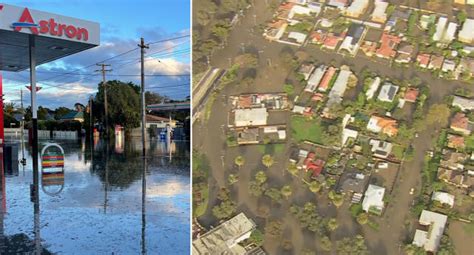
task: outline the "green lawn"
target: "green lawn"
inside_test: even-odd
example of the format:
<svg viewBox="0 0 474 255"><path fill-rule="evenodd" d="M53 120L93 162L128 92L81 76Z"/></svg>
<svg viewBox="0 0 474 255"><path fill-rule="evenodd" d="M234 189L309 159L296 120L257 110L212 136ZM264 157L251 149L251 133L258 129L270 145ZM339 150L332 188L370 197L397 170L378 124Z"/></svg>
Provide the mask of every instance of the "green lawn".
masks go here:
<svg viewBox="0 0 474 255"><path fill-rule="evenodd" d="M322 144L322 133L325 131L321 124L320 120L310 120L302 116L293 116L291 119L291 123L292 135L295 140L299 142L307 140L315 143Z"/></svg>
<svg viewBox="0 0 474 255"><path fill-rule="evenodd" d="M394 145L393 150L392 148L392 152L397 159L401 160L403 158L404 154L404 148L402 146L398 145Z"/></svg>

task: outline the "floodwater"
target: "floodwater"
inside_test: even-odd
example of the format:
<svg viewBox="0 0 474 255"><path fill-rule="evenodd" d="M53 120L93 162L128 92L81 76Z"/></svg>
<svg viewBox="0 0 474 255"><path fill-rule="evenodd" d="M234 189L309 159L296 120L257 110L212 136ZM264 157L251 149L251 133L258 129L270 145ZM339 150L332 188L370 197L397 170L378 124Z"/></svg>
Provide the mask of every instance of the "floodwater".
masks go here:
<svg viewBox="0 0 474 255"><path fill-rule="evenodd" d="M145 176L140 139L128 141L113 142L107 147L105 142L96 140L91 147L88 141L56 141L64 150L64 175L56 175L51 181L41 170L41 157L39 161L39 200L35 203L30 194L30 185L33 185L33 168L29 147L25 153L26 166L19 165L18 170L7 169L2 184L2 200L4 213L0 213L0 254L188 254L190 250L189 244L190 214L189 142L174 142L168 143L153 140L148 143L148 153ZM47 141L40 141L40 152Z"/></svg>

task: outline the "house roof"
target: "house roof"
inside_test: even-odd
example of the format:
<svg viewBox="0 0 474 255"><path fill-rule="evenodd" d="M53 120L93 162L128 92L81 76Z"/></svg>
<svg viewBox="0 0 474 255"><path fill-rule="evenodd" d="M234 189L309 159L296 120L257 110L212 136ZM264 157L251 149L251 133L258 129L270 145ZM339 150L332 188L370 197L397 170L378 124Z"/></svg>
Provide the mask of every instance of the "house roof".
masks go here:
<svg viewBox="0 0 474 255"><path fill-rule="evenodd" d="M432 55L430 60L429 67L431 69L440 69L442 66L444 59L444 58L445 57L441 56Z"/></svg>
<svg viewBox="0 0 474 255"><path fill-rule="evenodd" d="M330 84L330 82L335 74L337 70L337 69L331 66L332 67L329 67L327 71L323 77L320 83L318 90L323 91L323 92L327 90Z"/></svg>
<svg viewBox="0 0 474 255"><path fill-rule="evenodd" d="M389 118L377 116L373 115L375 116L371 116L371 117L367 126L367 127L370 131L377 132L381 132L386 134L390 136L395 136L398 132L398 124L396 120Z"/></svg>
<svg viewBox="0 0 474 255"><path fill-rule="evenodd" d="M458 149L466 147L465 146L465 140L463 136L448 134L447 141L448 139L448 145L446 145L450 148Z"/></svg>
<svg viewBox="0 0 474 255"><path fill-rule="evenodd" d="M149 122L169 122L170 120L171 119L162 117L149 114L147 114L146 117L146 121Z"/></svg>
<svg viewBox="0 0 474 255"><path fill-rule="evenodd" d="M324 39L325 40L327 33L320 30L316 31L315 31L310 34L310 38L311 38L313 43L323 43Z"/></svg>
<svg viewBox="0 0 474 255"><path fill-rule="evenodd" d="M474 110L474 100L458 96L454 96L452 104L454 106L461 108L462 111L470 110Z"/></svg>
<svg viewBox="0 0 474 255"><path fill-rule="evenodd" d="M474 40L474 19L466 19L461 30L458 35L459 40L466 43L472 43Z"/></svg>
<svg viewBox="0 0 474 255"><path fill-rule="evenodd" d="M416 88L409 88L405 91L405 95L404 97L405 101L410 102L414 102L416 101L419 94L419 90Z"/></svg>
<svg viewBox="0 0 474 255"><path fill-rule="evenodd" d="M433 192L432 196L432 200L438 201L442 203L442 204L446 204L450 205L451 209L454 205L454 195L452 195L446 192Z"/></svg>
<svg viewBox="0 0 474 255"><path fill-rule="evenodd" d="M365 193L364 198L362 203L362 207L364 211L368 212L371 207L375 207L380 210L383 210L384 204L383 200L385 191L385 188L376 185L370 184L369 185Z"/></svg>
<svg viewBox="0 0 474 255"><path fill-rule="evenodd" d="M463 113L459 112L452 117L451 122L451 128L455 129L459 129L469 131L469 132L472 131L472 125L469 120L467 116Z"/></svg>
<svg viewBox="0 0 474 255"><path fill-rule="evenodd" d="M342 38L333 34L328 34L324 40L324 43L323 43L325 47L330 48L332 49L336 47L339 42Z"/></svg>
<svg viewBox="0 0 474 255"><path fill-rule="evenodd" d="M419 221L421 225L429 226L429 231L426 231L418 229L416 231L413 243L414 244L420 247L422 247L427 251L436 252L440 243L441 238L443 234L447 220L447 216L442 214L437 213L426 210L423 210L420 216Z"/></svg>
<svg viewBox="0 0 474 255"><path fill-rule="evenodd" d="M338 190L342 192L353 192L362 194L364 191L369 179L367 175L362 174L358 171L350 171L350 170L344 172L339 181Z"/></svg>
<svg viewBox="0 0 474 255"><path fill-rule="evenodd" d="M268 113L266 108L256 108L252 109L239 109L235 110L235 125L239 127L240 126L251 126L266 125Z"/></svg>
<svg viewBox="0 0 474 255"><path fill-rule="evenodd" d="M393 101L395 97L397 92L398 92L399 86L394 85L390 83L385 83L382 87L380 92L378 96L378 98L380 101L391 102Z"/></svg>
<svg viewBox="0 0 474 255"><path fill-rule="evenodd" d="M396 54L396 53L395 49L400 42L401 38L395 35L391 35L386 33L383 33L381 39L381 44L379 48L376 52L377 55L384 58L393 58Z"/></svg>
<svg viewBox="0 0 474 255"><path fill-rule="evenodd" d="M420 66L427 67L430 61L430 55L425 53L419 53L417 57L417 61Z"/></svg>
<svg viewBox="0 0 474 255"><path fill-rule="evenodd" d="M84 113L82 112L72 111L64 115L59 119L61 120L66 120L83 119L84 117Z"/></svg>

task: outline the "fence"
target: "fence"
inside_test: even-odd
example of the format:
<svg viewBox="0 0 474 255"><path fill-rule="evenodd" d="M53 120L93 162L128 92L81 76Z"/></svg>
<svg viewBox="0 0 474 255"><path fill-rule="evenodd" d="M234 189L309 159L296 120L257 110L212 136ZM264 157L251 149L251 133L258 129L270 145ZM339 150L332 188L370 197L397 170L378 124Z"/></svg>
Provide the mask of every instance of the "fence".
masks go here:
<svg viewBox="0 0 474 255"><path fill-rule="evenodd" d="M53 131L51 134L51 131L47 130L38 130L38 138L41 139L79 139L78 132L74 131ZM5 140L9 140L20 139L21 135L21 129L19 128L6 128L4 129L5 135ZM25 140L30 138L29 137L28 130L27 129L23 130Z"/></svg>

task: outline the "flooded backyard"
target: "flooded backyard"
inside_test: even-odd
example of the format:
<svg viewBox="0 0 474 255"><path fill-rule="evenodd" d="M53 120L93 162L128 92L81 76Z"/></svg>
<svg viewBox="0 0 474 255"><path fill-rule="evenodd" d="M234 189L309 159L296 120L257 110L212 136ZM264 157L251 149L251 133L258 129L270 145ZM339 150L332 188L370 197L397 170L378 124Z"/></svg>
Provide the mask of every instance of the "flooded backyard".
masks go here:
<svg viewBox="0 0 474 255"><path fill-rule="evenodd" d="M64 150L64 175L58 176L52 181L42 174L40 161L38 191L39 199L35 201L30 192L30 186L34 187L32 161L29 147L25 150L26 166L19 164L18 168L6 169L6 173L2 181L2 206L4 213L0 213L0 254L176 254L189 254L189 213L190 209L189 142L173 142L169 143L153 140L148 145L148 156L145 168L143 163L141 141L137 140L112 142L108 147L103 140L87 141L56 141ZM40 141L40 151L47 141Z"/></svg>

